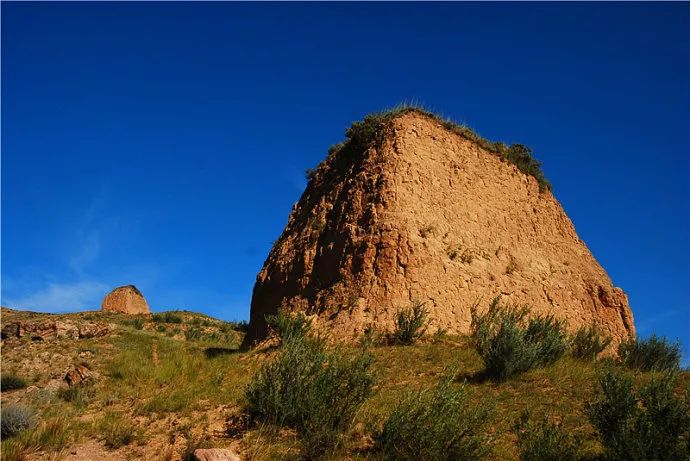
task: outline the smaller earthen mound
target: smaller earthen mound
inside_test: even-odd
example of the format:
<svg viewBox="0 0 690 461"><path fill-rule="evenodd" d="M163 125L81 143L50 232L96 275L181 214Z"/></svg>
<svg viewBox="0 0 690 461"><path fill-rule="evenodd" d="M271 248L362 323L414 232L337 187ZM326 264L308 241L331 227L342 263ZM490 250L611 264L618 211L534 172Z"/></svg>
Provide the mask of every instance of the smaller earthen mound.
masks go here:
<svg viewBox="0 0 690 461"><path fill-rule="evenodd" d="M150 309L142 293L133 285L127 285L115 289L108 294L104 299L102 303L102 310L109 312L117 312L132 315L145 314L150 316Z"/></svg>

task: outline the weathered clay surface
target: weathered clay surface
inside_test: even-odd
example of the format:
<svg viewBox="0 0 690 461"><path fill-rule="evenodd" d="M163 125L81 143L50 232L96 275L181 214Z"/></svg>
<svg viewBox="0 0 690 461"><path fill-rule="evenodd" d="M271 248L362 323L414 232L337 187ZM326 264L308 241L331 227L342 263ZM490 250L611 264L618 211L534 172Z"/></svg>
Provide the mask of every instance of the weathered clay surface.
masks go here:
<svg viewBox="0 0 690 461"><path fill-rule="evenodd" d="M244 348L267 336L264 315L275 313L281 307L313 316L316 327L338 339L354 339L369 325L384 331L392 328L397 310L416 300L424 301L431 314L430 332L441 327L452 333L467 333L470 325L470 307L476 302L485 307L496 294L509 303L530 304L536 313L552 313L573 328L594 322L618 341L634 334L633 318L625 293L614 285L575 231L572 223L550 191L541 192L535 179L422 114L409 113L394 119L385 140L354 158L344 159L332 155L321 165L291 213L288 224L271 251L257 279L253 294L250 325Z"/></svg>
<svg viewBox="0 0 690 461"><path fill-rule="evenodd" d="M150 309L142 293L133 285L127 285L115 289L108 294L104 299L102 303L102 311L118 312L132 315L143 314L150 315Z"/></svg>

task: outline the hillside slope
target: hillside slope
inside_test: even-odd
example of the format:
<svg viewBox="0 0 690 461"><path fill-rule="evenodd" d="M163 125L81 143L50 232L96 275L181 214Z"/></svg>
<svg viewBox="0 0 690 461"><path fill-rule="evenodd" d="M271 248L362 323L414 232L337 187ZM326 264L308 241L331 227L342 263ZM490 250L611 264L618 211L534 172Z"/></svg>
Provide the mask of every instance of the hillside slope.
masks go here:
<svg viewBox="0 0 690 461"><path fill-rule="evenodd" d="M246 459L299 459L300 445L295 433L289 429L246 424L244 388L258 368L275 357L276 349L266 348L243 353L237 350L244 326L225 322L185 311L137 318L94 312L58 316L2 310L2 327L16 321L94 323L110 326L106 336L79 339L60 337L4 339L2 343L2 376L14 375L26 379L28 387L2 393L2 406L15 402L25 403L36 410L39 424L20 439L3 441L3 460L20 459L10 457L15 449L27 455L29 459L53 460L56 455L65 460L181 459L191 446L229 447ZM518 459L512 425L524 409L537 416L546 415L559 419L567 430L584 438L586 452L596 455L601 449L582 412L586 401L591 398L595 384L596 366L565 358L548 368L532 371L502 384L477 379L483 365L465 336L438 337L410 346L377 346L372 349L376 379L374 394L356 415L354 427L347 435L345 445L329 455L330 459L379 459L372 449L371 434L411 389L434 385L447 370L456 370L458 383L466 380L474 400L493 403L497 409L491 428L497 439L489 459L500 460ZM69 389L63 379L66 372L80 365L88 368L92 380L85 385ZM684 372L681 385L690 384L690 375ZM636 380L648 380L648 373L637 374Z"/></svg>

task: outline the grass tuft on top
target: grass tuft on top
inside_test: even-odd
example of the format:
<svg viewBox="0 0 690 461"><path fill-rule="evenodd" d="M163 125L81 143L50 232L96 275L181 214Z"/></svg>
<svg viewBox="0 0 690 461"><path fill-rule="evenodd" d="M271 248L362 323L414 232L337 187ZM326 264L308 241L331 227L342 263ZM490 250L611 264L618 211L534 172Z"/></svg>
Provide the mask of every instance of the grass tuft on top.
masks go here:
<svg viewBox="0 0 690 461"><path fill-rule="evenodd" d="M539 161L533 157L531 149L523 144L513 144L509 145L502 142L492 142L482 137L470 128L427 110L419 105L403 103L391 109L367 115L363 120L354 122L346 131L346 140L329 148L329 158L336 157L345 158L360 154L371 146L380 142L390 121L407 113L418 113L435 121L456 134L477 144L485 150L514 165L523 173L535 178L542 192L551 190L551 185L544 175ZM319 176L319 167L307 171L307 180L313 180Z"/></svg>

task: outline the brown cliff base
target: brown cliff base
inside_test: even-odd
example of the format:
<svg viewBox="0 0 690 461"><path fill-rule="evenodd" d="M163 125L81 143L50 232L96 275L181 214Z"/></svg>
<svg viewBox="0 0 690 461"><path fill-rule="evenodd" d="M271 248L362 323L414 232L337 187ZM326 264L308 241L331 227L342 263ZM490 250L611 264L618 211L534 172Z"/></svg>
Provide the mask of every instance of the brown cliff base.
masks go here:
<svg viewBox="0 0 690 461"><path fill-rule="evenodd" d="M468 333L471 306L482 300L483 307L498 294L508 303L531 305L534 313L552 313L573 329L593 322L617 341L634 334L633 317L623 290L614 287L609 277L577 235L573 225L552 193L537 163L524 146L488 142L467 129L442 120L419 109L405 108L370 117L348 129L345 143L332 147L326 160L309 173L309 183L299 202L294 206L285 230L273 247L257 279L253 293L249 330L242 347L247 348L266 337L268 332L265 317L281 309L304 312L312 317L317 328L338 340L357 339L369 325L384 331L392 328L397 311L416 300L424 302L430 317L430 332L440 328L452 333Z"/></svg>

